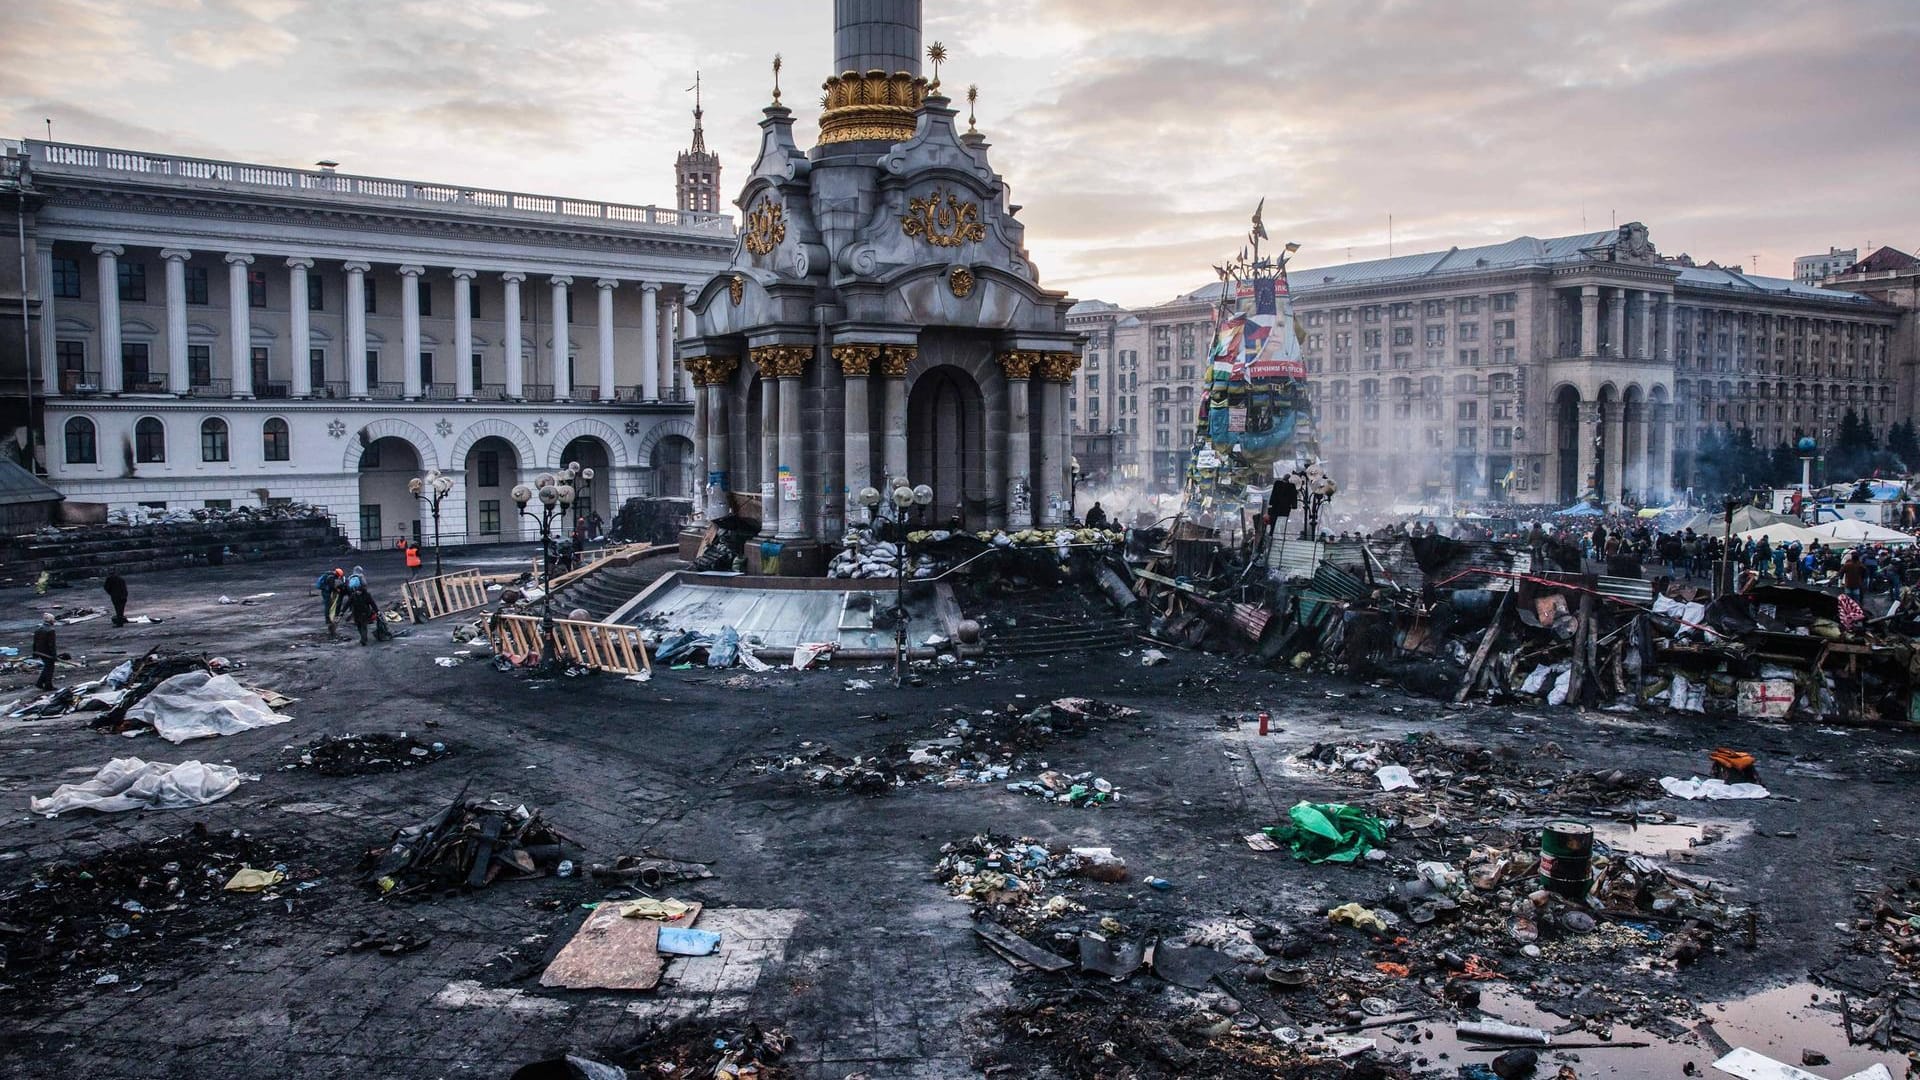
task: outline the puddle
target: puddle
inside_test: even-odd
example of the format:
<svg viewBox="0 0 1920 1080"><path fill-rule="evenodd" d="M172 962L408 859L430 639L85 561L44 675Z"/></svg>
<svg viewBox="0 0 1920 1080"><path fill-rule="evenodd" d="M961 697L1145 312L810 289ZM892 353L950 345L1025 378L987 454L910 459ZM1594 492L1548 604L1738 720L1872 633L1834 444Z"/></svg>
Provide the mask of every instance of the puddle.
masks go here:
<svg viewBox="0 0 1920 1080"><path fill-rule="evenodd" d="M1907 1062L1900 1054L1847 1045L1835 993L1804 983L1795 983L1702 1008L1712 1032L1731 1047L1743 1047L1799 1068L1804 1049L1826 1054L1831 1063L1806 1069L1815 1075L1838 1080L1880 1063L1895 1077L1904 1076ZM1696 1032L1671 1040L1624 1024L1612 1024L1608 1041L1578 1029L1554 1037L1556 1043L1650 1043L1648 1047L1541 1049L1539 1077L1550 1077L1561 1063L1571 1064L1581 1080L1692 1075L1698 1077L1721 1076L1710 1067L1722 1052ZM1415 1075L1454 1077L1461 1065L1490 1063L1499 1051L1478 1049L1454 1038L1452 1024L1418 1024L1423 1036L1417 1043L1399 1044L1388 1038L1378 1040L1383 1049L1412 1052L1426 1061ZM1569 1026L1569 1021L1537 1008L1506 987L1485 987L1481 1012L1487 1018L1552 1031Z"/></svg>
<svg viewBox="0 0 1920 1080"><path fill-rule="evenodd" d="M1711 854L1724 854L1730 845L1752 834L1752 825L1743 821L1700 824L1656 823L1629 824L1602 822L1592 824L1595 838L1616 852L1666 859L1676 863L1690 863L1696 850L1718 846Z"/></svg>

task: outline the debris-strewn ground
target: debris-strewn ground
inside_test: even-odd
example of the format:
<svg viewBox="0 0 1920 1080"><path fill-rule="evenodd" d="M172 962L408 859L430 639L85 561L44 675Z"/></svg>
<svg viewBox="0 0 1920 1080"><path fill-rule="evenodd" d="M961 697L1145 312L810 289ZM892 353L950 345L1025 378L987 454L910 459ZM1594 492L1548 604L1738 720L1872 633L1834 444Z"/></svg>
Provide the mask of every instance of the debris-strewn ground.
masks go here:
<svg viewBox="0 0 1920 1080"><path fill-rule="evenodd" d="M1907 733L1737 721L1733 717L1441 704L1383 686L1169 650L1168 664L1108 651L919 670L922 685L891 690L888 671L658 672L647 685L594 676L537 680L475 664L436 667L451 628L428 626L381 646L327 642L309 567L246 564L133 577L130 611L163 621L117 628L104 618L60 627L64 682L95 677L153 648L244 663L247 683L291 697L289 725L179 744L94 730L84 713L0 723L0 949L6 950L0 1075L30 1077L498 1077L569 1052L647 1075L711 1075L723 1042L777 1030L793 1040L770 1065L793 1077L1455 1076L1496 1056L1453 1037L1455 1020L1483 1016L1559 1031L1536 1076L1618 1077L1704 1074L1727 1043L1838 1079L1876 1062L1899 1068L1914 1032L1916 748ZM456 804L466 800L537 815L561 835L574 872L422 892L418 903L392 904L360 884L362 856ZM699 902L726 955L674 961L656 991L636 994L542 988L541 969L598 901L647 897ZM30 817L25 802L124 756L231 764L246 778L221 802L188 810ZM1387 824L1379 856L1317 864L1293 858L1284 828L1299 803L1349 805ZM1593 825L1604 864L1592 909L1536 896L1540 826L1564 818ZM1772 799L1691 803L1664 795L1657 778L1706 776L1715 747L1751 752ZM82 589L0 592L0 641L23 645L38 611L100 605ZM881 761L883 798L822 797L822 777L856 759ZM1051 773L1070 788L1105 780L1119 801L1071 806L1017 787ZM1064 970L1018 969L976 929L976 919L1017 935ZM1032 715L1071 697L1139 710L1089 718ZM222 889L240 863L288 875L258 893ZM330 776L322 738L406 732L409 743L347 742ZM385 552L366 560L376 588L390 594L404 570ZM29 694L30 674L7 672L0 706ZM191 886L177 893L152 882L173 861ZM1415 786L1383 790L1383 766L1404 767ZM199 824L201 847L168 848ZM487 555L517 570L524 550ZM275 592L251 606L216 599Z"/></svg>

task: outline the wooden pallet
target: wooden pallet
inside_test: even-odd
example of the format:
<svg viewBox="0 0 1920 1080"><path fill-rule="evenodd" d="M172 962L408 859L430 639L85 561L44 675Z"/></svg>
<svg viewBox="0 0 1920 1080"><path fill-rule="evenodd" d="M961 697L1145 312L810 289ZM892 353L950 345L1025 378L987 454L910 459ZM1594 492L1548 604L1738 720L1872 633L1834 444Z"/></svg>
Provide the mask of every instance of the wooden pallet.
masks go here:
<svg viewBox="0 0 1920 1080"><path fill-rule="evenodd" d="M629 625L578 620L554 619L553 626L555 656L562 662L574 663L616 674L650 674L651 669L642 631ZM497 652L510 656L538 655L541 651L541 618L533 615L501 614L489 620L488 633Z"/></svg>
<svg viewBox="0 0 1920 1080"><path fill-rule="evenodd" d="M418 623L484 606L488 601L487 583L477 569L467 569L404 583L402 587L403 596L414 622Z"/></svg>

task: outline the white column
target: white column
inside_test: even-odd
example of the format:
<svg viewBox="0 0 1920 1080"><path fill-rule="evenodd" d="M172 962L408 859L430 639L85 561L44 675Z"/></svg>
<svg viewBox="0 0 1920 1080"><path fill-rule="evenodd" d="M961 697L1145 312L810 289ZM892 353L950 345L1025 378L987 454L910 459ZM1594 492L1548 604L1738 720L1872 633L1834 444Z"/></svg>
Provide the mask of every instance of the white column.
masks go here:
<svg viewBox="0 0 1920 1080"><path fill-rule="evenodd" d="M1031 352L1002 353L1001 361L1008 392L1008 423L1005 448L1007 487L1005 494L1007 509L1006 528L1016 531L1032 527L1034 521L1033 506L1034 496L1030 417L1030 378L1035 361Z"/></svg>
<svg viewBox="0 0 1920 1080"><path fill-rule="evenodd" d="M192 252L168 247L159 253L165 262L165 287L168 385L169 392L178 396L186 396L192 391L187 351L187 322L184 265Z"/></svg>
<svg viewBox="0 0 1920 1080"><path fill-rule="evenodd" d="M613 321L613 290L620 284L616 279L602 278L596 280L597 296L597 338L599 382L598 397L602 403L614 400L616 390Z"/></svg>
<svg viewBox="0 0 1920 1080"><path fill-rule="evenodd" d="M57 355L56 304L53 281L53 250L51 241L39 241L36 245L36 278L40 295L39 318L39 355L41 370L43 395L49 398L61 393L60 376Z"/></svg>
<svg viewBox="0 0 1920 1080"><path fill-rule="evenodd" d="M252 384L250 304L248 273L254 257L248 254L229 253L224 257L229 267L229 288L231 396L236 399L250 399L255 396Z"/></svg>
<svg viewBox="0 0 1920 1080"><path fill-rule="evenodd" d="M456 396L460 401L471 401L476 396L472 368L471 283L477 272L473 270L455 268L453 272L454 363Z"/></svg>
<svg viewBox="0 0 1920 1080"><path fill-rule="evenodd" d="M568 297L573 278L566 276L555 276L551 279L552 315L552 365L555 401L572 401L572 364L569 352L569 339Z"/></svg>
<svg viewBox="0 0 1920 1080"><path fill-rule="evenodd" d="M761 393L761 405L758 452L760 467L760 485L762 520L761 536L771 537L778 536L782 513L778 484L780 399L781 382L776 376L773 364L762 349L754 349L750 355L758 370Z"/></svg>
<svg viewBox="0 0 1920 1080"><path fill-rule="evenodd" d="M408 264L397 268L401 276L402 320L402 352L403 396L408 400L419 400L425 391L422 382L420 366L421 338L419 307L419 278L425 271L424 266Z"/></svg>
<svg viewBox="0 0 1920 1080"><path fill-rule="evenodd" d="M706 467L707 517L718 518L732 513L729 493L731 489L731 450L729 434L729 393L738 361L732 357L706 357L703 362L706 378L703 388L706 405Z"/></svg>
<svg viewBox="0 0 1920 1080"><path fill-rule="evenodd" d="M641 285L642 294L641 321L642 355L641 368L642 381L641 396L643 400L656 401L660 398L661 386L659 367L659 345L657 323L657 308L659 284L655 282L646 282Z"/></svg>
<svg viewBox="0 0 1920 1080"><path fill-rule="evenodd" d="M677 329L681 340L686 340L692 337L696 328L696 321L683 300L678 309L679 322ZM690 395L696 392L692 373L683 361L679 370L679 380L683 395Z"/></svg>
<svg viewBox="0 0 1920 1080"><path fill-rule="evenodd" d="M1663 294L1659 299L1659 306L1661 310L1661 326L1660 335L1661 359L1669 361L1674 360L1675 328L1675 309L1672 294Z"/></svg>
<svg viewBox="0 0 1920 1080"><path fill-rule="evenodd" d="M1040 384L1043 434L1041 438L1036 516L1041 525L1060 525L1067 516L1066 500L1067 490L1064 480L1068 464L1061 444L1067 436L1068 419L1065 415L1066 383L1043 377Z"/></svg>
<svg viewBox="0 0 1920 1080"><path fill-rule="evenodd" d="M678 309L678 302L663 298L663 305L659 312L658 340L661 397L676 397L680 400L686 400L686 395L683 390L676 394L678 387L673 345L674 335L673 330L675 315Z"/></svg>
<svg viewBox="0 0 1920 1080"><path fill-rule="evenodd" d="M807 508L809 486L805 455L805 432L802 419L802 381L813 346L789 347L779 361L780 415L779 462L792 479L801 501L787 503L784 491L776 493L782 502L778 535L784 539L801 539L809 536Z"/></svg>
<svg viewBox="0 0 1920 1080"><path fill-rule="evenodd" d="M314 264L312 258L292 257L285 260L289 270L289 308L290 312L288 354L291 376L291 397L298 399L310 398L314 395L309 358L311 347L308 275Z"/></svg>
<svg viewBox="0 0 1920 1080"><path fill-rule="evenodd" d="M906 397L905 377L908 364L917 356L917 346L888 345L881 360L883 414L883 454L884 482L881 486L883 497L890 500L892 489L907 478Z"/></svg>
<svg viewBox="0 0 1920 1080"><path fill-rule="evenodd" d="M849 344L832 347L832 355L839 363L844 378L843 389L844 459L843 464L845 519L849 526L867 520L866 508L859 501L862 490L872 485L869 380L872 364L882 350L874 345Z"/></svg>
<svg viewBox="0 0 1920 1080"><path fill-rule="evenodd" d="M346 274L345 316L346 338L344 362L350 398L357 400L366 400L370 393L366 370L365 275L371 267L367 262L349 261L342 264Z"/></svg>
<svg viewBox="0 0 1920 1080"><path fill-rule="evenodd" d="M123 373L121 351L121 328L119 303L117 261L125 249L117 245L95 244L91 250L97 256L100 359L100 389L105 394L117 394L123 390Z"/></svg>
<svg viewBox="0 0 1920 1080"><path fill-rule="evenodd" d="M502 275L503 289L503 332L505 348L505 393L510 400L524 400L520 285L525 279L525 273L511 272Z"/></svg>

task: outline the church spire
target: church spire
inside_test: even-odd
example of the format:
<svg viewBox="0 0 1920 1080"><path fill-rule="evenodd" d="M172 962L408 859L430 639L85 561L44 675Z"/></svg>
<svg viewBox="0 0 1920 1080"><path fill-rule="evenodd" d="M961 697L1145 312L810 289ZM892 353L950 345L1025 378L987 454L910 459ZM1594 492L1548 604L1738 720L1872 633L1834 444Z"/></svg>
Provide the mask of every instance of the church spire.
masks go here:
<svg viewBox="0 0 1920 1080"><path fill-rule="evenodd" d="M693 136L690 152L694 154L703 154L707 153L702 122L703 118L703 110L701 102L701 79L700 72L696 71L696 83L692 89L696 96L693 112L694 121Z"/></svg>
<svg viewBox="0 0 1920 1080"><path fill-rule="evenodd" d="M679 154L676 161L676 189L678 209L711 213L719 211L719 197L720 163L717 155L708 150L704 137L701 75L696 71L696 83L687 89L695 94L693 113L694 122L691 147Z"/></svg>

